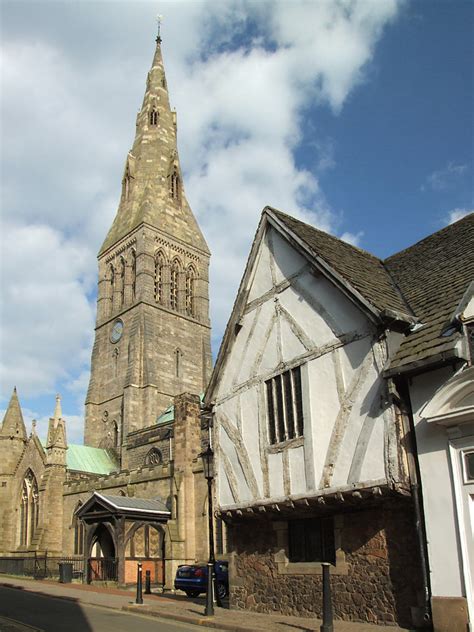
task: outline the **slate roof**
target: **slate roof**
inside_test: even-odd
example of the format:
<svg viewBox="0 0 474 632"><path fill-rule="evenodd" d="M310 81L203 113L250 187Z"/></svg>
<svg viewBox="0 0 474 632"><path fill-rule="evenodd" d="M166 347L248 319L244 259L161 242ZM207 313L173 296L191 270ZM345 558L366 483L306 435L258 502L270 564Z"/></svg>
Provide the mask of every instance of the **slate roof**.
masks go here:
<svg viewBox="0 0 474 632"><path fill-rule="evenodd" d="M413 315L423 324L419 328L408 332L390 364L390 373L453 355L454 346L461 334L455 330L449 335L445 335L456 309L474 276L474 213L429 236L412 246L384 260L380 260L375 256L279 211L269 208L269 212L277 217L319 257L323 260L353 288L357 290L377 311L393 310L409 316Z"/></svg>
<svg viewBox="0 0 474 632"><path fill-rule="evenodd" d="M273 213L314 251L319 256L324 260L371 304L380 311L387 309L395 310L407 314L411 314L401 294L385 268L381 260L369 253L275 209L268 209Z"/></svg>
<svg viewBox="0 0 474 632"><path fill-rule="evenodd" d="M67 467L70 470L98 474L109 474L120 469L116 461L114 454L109 450L82 445L72 444L68 444L68 448L66 453Z"/></svg>
<svg viewBox="0 0 474 632"><path fill-rule="evenodd" d="M408 335L392 360L390 370L410 364L423 362L427 359L450 351L459 337L457 330L448 336L442 334L448 329L455 311L469 285L474 279L474 212L464 218L427 237L414 245L386 259L384 263L386 268L395 280L411 308L424 326Z"/></svg>
<svg viewBox="0 0 474 632"><path fill-rule="evenodd" d="M118 509L165 513L169 514L170 512L165 503L158 499L150 499L131 497L107 495L96 492L95 495L113 505Z"/></svg>

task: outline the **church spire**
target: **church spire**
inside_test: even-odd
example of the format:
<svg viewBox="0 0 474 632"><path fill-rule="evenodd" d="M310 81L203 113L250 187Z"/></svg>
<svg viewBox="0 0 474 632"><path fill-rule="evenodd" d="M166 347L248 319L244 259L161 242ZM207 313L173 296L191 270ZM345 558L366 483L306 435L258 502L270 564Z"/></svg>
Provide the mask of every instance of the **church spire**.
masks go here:
<svg viewBox="0 0 474 632"><path fill-rule="evenodd" d="M171 234L179 234L180 238L204 252L209 253L207 245L185 197L177 147L177 131L176 112L171 110L161 48L161 37L158 33L152 65L147 77L146 88L142 106L137 116L135 140L126 159L122 183L122 192L117 214L99 253L99 257L132 231L143 223Z"/></svg>
<svg viewBox="0 0 474 632"><path fill-rule="evenodd" d="M14 437L26 440L27 438L27 434L18 397L16 387L14 389L0 429L0 434L7 436Z"/></svg>

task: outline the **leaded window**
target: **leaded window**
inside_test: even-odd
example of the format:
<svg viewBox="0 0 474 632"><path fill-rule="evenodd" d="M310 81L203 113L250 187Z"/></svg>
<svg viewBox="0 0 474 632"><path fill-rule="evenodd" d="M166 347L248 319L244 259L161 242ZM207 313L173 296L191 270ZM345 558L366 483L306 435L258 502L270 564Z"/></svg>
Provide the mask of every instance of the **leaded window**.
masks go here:
<svg viewBox="0 0 474 632"><path fill-rule="evenodd" d="M31 543L36 529L38 525L39 517L39 502L38 487L36 479L32 471L28 470L23 481L20 503L20 545L27 546Z"/></svg>
<svg viewBox="0 0 474 632"><path fill-rule="evenodd" d="M297 520L290 520L288 523L288 557L290 562L326 562L335 564L335 554L334 525L332 517L326 518L312 518Z"/></svg>
<svg viewBox="0 0 474 632"><path fill-rule="evenodd" d="M276 444L303 436L304 431L301 380L301 367L296 367L269 379L265 383L267 406L268 434L270 444Z"/></svg>

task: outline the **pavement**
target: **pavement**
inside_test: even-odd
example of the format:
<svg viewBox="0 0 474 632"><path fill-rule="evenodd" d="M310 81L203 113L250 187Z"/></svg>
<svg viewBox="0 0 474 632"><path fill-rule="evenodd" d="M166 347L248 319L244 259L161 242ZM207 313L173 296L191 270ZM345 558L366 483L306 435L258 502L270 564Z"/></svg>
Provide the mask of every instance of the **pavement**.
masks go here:
<svg viewBox="0 0 474 632"><path fill-rule="evenodd" d="M211 617L204 616L205 597L191 599L179 594L168 593L143 595L144 605L135 604L135 591L77 583L63 584L49 580L34 580L15 577L0 576L0 585L21 590L25 590L56 598L73 600L81 603L128 611L154 617L187 623L191 625L237 632L320 632L321 620L314 618L287 616L279 614L263 614L225 608L215 608L215 615ZM408 628L401 628L395 625L385 626L334 620L334 632L406 632Z"/></svg>

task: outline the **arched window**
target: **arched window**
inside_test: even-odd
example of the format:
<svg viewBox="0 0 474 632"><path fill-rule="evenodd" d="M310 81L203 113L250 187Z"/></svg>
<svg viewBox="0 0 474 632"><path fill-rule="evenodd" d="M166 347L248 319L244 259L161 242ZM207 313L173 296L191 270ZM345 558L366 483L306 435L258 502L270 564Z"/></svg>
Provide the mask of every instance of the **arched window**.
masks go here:
<svg viewBox="0 0 474 632"><path fill-rule="evenodd" d="M83 555L84 533L84 525L82 521L76 516L77 512L82 505L80 501L76 507L74 513L72 522L74 530L74 555Z"/></svg>
<svg viewBox="0 0 474 632"><path fill-rule="evenodd" d="M136 253L134 249L132 249L130 255L131 277L132 300L134 300L136 295Z"/></svg>
<svg viewBox="0 0 474 632"><path fill-rule="evenodd" d="M158 124L158 113L155 108L153 108L150 113L149 119L150 125L155 126Z"/></svg>
<svg viewBox="0 0 474 632"><path fill-rule="evenodd" d="M24 546L28 546L31 542L38 524L39 512L39 504L38 487L36 479L32 471L28 470L23 481L20 502L20 545Z"/></svg>
<svg viewBox="0 0 474 632"><path fill-rule="evenodd" d="M195 283L196 273L194 268L191 264L187 269L186 276L186 294L185 298L186 302L186 311L187 315L191 316L195 316Z"/></svg>
<svg viewBox="0 0 474 632"><path fill-rule="evenodd" d="M155 301L162 304L164 303L164 271L165 261L164 256L162 252L158 252L155 257Z"/></svg>
<svg viewBox="0 0 474 632"><path fill-rule="evenodd" d="M171 266L170 277L170 307L174 310L178 310L178 290L180 266L179 262L176 258Z"/></svg>
<svg viewBox="0 0 474 632"><path fill-rule="evenodd" d="M119 434L118 425L117 423L114 419L112 422L112 435L113 447L118 449L119 445Z"/></svg>
<svg viewBox="0 0 474 632"><path fill-rule="evenodd" d="M160 450L156 448L152 448L147 454L145 458L145 464L148 465L161 465L163 461L162 454Z"/></svg>
<svg viewBox="0 0 474 632"><path fill-rule="evenodd" d="M180 185L181 187L180 178L178 172L175 167L170 176L170 194L173 200L180 201Z"/></svg>
<svg viewBox="0 0 474 632"><path fill-rule="evenodd" d="M115 271L113 265L109 264L106 276L106 298L109 299L106 303L107 303L106 308L109 315L112 310L113 296L114 291L115 275Z"/></svg>
<svg viewBox="0 0 474 632"><path fill-rule="evenodd" d="M124 292L125 270L125 261L123 257L120 257L119 264L119 265L120 287L119 285L120 293L120 306L122 306L124 302Z"/></svg>

